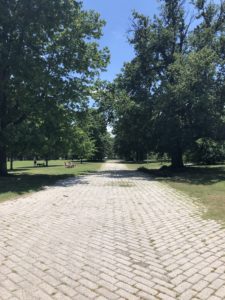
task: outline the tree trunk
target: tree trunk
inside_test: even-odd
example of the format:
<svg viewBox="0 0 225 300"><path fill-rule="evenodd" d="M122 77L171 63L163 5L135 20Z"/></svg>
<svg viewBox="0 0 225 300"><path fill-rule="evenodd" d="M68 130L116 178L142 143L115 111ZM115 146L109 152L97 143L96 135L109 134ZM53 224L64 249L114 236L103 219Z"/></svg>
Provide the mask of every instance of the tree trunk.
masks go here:
<svg viewBox="0 0 225 300"><path fill-rule="evenodd" d="M45 162L47 168L48 166L48 159L46 157Z"/></svg>
<svg viewBox="0 0 225 300"><path fill-rule="evenodd" d="M6 150L4 146L0 146L0 176L6 176L7 174L7 159Z"/></svg>
<svg viewBox="0 0 225 300"><path fill-rule="evenodd" d="M144 161L144 152L141 150L137 150L136 153L136 162L139 163Z"/></svg>
<svg viewBox="0 0 225 300"><path fill-rule="evenodd" d="M13 155L11 153L10 158L10 170L13 171Z"/></svg>
<svg viewBox="0 0 225 300"><path fill-rule="evenodd" d="M136 153L136 159L135 160L138 164L139 159L139 155L137 154L139 154L137 150Z"/></svg>
<svg viewBox="0 0 225 300"><path fill-rule="evenodd" d="M177 169L182 168L184 167L183 160L183 154L181 149L176 149L172 152L171 157L171 164L172 168L173 168Z"/></svg>

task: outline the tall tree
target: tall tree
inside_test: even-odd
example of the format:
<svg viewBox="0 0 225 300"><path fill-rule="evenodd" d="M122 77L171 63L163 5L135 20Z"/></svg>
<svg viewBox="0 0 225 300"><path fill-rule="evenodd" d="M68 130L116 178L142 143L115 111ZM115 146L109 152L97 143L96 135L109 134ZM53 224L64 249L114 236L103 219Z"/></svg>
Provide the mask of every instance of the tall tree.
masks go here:
<svg viewBox="0 0 225 300"><path fill-rule="evenodd" d="M70 154L72 157L79 158L81 163L82 163L84 159L91 159L94 154L96 150L94 140L90 137L89 133L82 128L77 126L74 126L73 135L71 135L70 148Z"/></svg>
<svg viewBox="0 0 225 300"><path fill-rule="evenodd" d="M104 23L100 18L98 14L92 11L87 12L82 9L81 2L69 0L62 1L58 0L51 1L37 0L2 0L0 4L0 175L7 175L6 160L6 150L10 135L11 127L16 126L30 116L38 114L43 106L51 115L51 106L61 106L68 109L73 109L88 95L90 86L98 72L106 67L109 57L107 48L100 50L95 40L101 37L101 30Z"/></svg>
<svg viewBox="0 0 225 300"><path fill-rule="evenodd" d="M155 150L159 152L166 152L171 156L173 165L182 166L182 151L179 136L179 116L176 116L176 102L173 95L166 90L166 84L173 84L174 80L172 76L169 72L169 68L176 60L176 54L184 55L187 48L187 36L189 25L185 23L183 1L179 0L174 0L170 1L163 1L160 17L155 16L153 22L142 15L134 14L134 29L133 38L130 40L134 47L139 58L143 51L148 54L148 66L149 72L153 73L154 78L151 85L148 86L154 106L154 116L152 116L151 130L153 134L153 142L155 146ZM168 130L167 135L162 136L161 128ZM157 120L160 115L160 122ZM143 31L145 38L143 41Z"/></svg>
<svg viewBox="0 0 225 300"><path fill-rule="evenodd" d="M136 141L141 140L143 145L148 145L148 149L161 154L166 153L171 157L172 167L183 167L183 154L200 138L219 138L224 122L224 38L225 24L224 20L225 2L221 0L221 5L217 5L210 1L192 1L196 11L195 18L199 19L193 30L192 18L186 19L185 1L177 0L163 0L160 15L155 17L151 20L143 15L134 12L131 34L129 41L133 46L135 51L135 57L119 78L123 84L122 89L126 91L128 98L135 104L133 108L136 116L130 109L121 113L119 120L125 120L124 124L128 123L128 129L137 125L137 129L132 131L137 133ZM130 134L126 135L125 127L118 126L116 139L121 141L125 145L129 145ZM127 70L131 70L132 77L128 76ZM137 114L142 109L145 114ZM146 127L148 134L143 134ZM136 74L136 81L132 80ZM123 124L118 121L118 125Z"/></svg>
<svg viewBox="0 0 225 300"><path fill-rule="evenodd" d="M89 155L88 158L94 160L103 160L107 155L107 150L110 146L110 137L107 131L107 122L106 117L102 111L98 108L97 107L93 108L89 107L84 110L79 112L77 112L77 117L76 128L80 128L92 142L94 146L94 151L92 151L92 155Z"/></svg>

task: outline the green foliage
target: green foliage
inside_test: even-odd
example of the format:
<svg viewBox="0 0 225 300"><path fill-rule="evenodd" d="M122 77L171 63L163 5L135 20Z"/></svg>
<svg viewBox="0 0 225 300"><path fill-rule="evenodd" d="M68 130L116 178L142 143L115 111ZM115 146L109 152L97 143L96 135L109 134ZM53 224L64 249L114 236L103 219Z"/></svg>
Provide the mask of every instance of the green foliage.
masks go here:
<svg viewBox="0 0 225 300"><path fill-rule="evenodd" d="M172 166L178 168L183 166L183 154L192 150L197 140L202 139L224 140L225 74L224 38L225 28L225 4L224 0L219 6L210 1L193 1L195 16L198 20L198 24L191 30L192 19L187 21L184 3L182 0L174 0L170 1L164 0L162 4L160 16L155 16L152 20L135 12L133 16L133 26L129 40L135 51L135 58L129 63L125 64L122 72L115 81L115 109L116 113L115 122L115 137L117 152L128 159L136 156L136 160L140 160L140 152L145 153L153 151L160 155L166 154L171 158Z"/></svg>
<svg viewBox="0 0 225 300"><path fill-rule="evenodd" d="M103 160L106 155L107 157L107 149L109 141L108 142L109 137L107 131L107 123L105 119L103 114L97 109L90 109L88 113L88 118L89 124L88 131L90 136L94 142L95 147L96 151L94 152L92 156L92 160Z"/></svg>
<svg viewBox="0 0 225 300"><path fill-rule="evenodd" d="M84 158L89 159L93 156L96 150L94 142L90 137L85 131L78 127L75 127L74 129L73 136L71 136L71 155L77 157L82 161Z"/></svg>
<svg viewBox="0 0 225 300"><path fill-rule="evenodd" d="M210 139L201 138L196 141L195 147L188 153L187 154L187 158L192 161L197 163L208 164L213 164L225 161L225 144L220 143L215 141L212 139Z"/></svg>
<svg viewBox="0 0 225 300"><path fill-rule="evenodd" d="M30 1L26 0L11 0L9 1L1 1L0 6L0 122L0 175L6 175L6 149L11 142L11 133L14 128L25 120L37 123L37 127L42 127L43 122L48 135L44 134L46 145L43 150L44 154L51 147L57 144L54 140L58 133L54 132L50 138L49 126L54 130L52 123L47 121L57 115L58 122L68 115L65 111L76 110L87 101L93 81L100 71L105 69L109 59L108 49L100 49L96 40L100 38L102 33L102 28L105 22L101 20L99 15L93 11L83 11L81 2L68 0L64 1L57 0L53 1L34 0Z"/></svg>
<svg viewBox="0 0 225 300"><path fill-rule="evenodd" d="M97 160L103 160L108 154L110 146L110 135L107 131L107 123L104 115L99 109L95 108L86 108L86 109L76 112L76 116L75 121L72 127L72 132L70 133L69 144L70 151L69 152L69 156L78 157L82 159Z"/></svg>

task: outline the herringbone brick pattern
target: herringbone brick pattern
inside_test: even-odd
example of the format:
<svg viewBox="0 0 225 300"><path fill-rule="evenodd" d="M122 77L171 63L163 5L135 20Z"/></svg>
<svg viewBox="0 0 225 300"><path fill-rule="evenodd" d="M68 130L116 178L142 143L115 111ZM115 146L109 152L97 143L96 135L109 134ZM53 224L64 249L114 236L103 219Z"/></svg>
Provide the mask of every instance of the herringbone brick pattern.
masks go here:
<svg viewBox="0 0 225 300"><path fill-rule="evenodd" d="M91 299L126 299L130 300L143 299L177 299L186 300L191 299L214 300L225 299L225 230L216 222L203 220L194 204L176 191L144 176L130 171L123 170L123 165L107 163L101 173L67 181L54 187L14 201L9 201L0 205L0 299L42 300Z"/></svg>

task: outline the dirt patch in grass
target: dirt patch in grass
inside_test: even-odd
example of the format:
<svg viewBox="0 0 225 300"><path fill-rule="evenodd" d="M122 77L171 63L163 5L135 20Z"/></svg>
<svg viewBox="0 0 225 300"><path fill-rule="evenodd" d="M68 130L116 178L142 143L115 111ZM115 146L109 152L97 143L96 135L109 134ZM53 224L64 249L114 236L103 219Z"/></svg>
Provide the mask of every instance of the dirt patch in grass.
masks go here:
<svg viewBox="0 0 225 300"><path fill-rule="evenodd" d="M134 183L130 182L111 182L105 185L110 186L124 187L127 188L135 186Z"/></svg>

